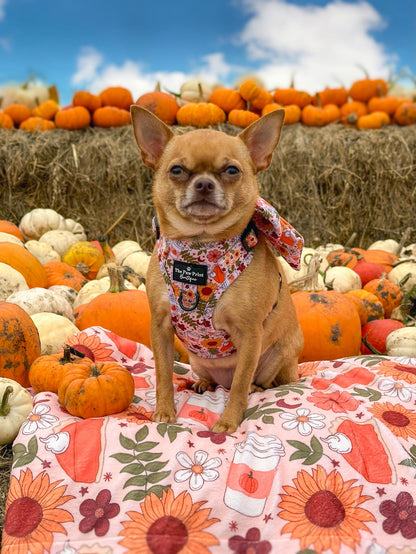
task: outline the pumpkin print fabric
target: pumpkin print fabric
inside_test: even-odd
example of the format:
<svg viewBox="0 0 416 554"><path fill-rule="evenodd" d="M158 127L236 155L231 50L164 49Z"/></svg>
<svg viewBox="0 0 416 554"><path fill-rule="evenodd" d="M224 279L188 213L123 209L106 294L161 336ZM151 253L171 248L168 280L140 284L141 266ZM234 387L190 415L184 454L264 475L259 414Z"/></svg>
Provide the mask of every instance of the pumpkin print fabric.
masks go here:
<svg viewBox="0 0 416 554"><path fill-rule="evenodd" d="M41 392L34 396L34 406L13 444L14 457L3 530L2 554L43 554L178 553L201 554L246 553L297 554L302 551L323 554L394 554L416 550L416 359L372 355L300 364L298 382L251 394L242 424L233 435L211 433L210 426L219 418L228 400L228 391L221 387L199 395L190 389L196 378L187 364L174 363L174 384L177 420L175 424L153 423L151 418L155 407L155 374L152 353L147 347L124 339L99 327L91 327L69 338L72 344L81 344L129 369L135 381L135 397L127 410L111 416L83 419L69 415L60 405L55 393Z"/></svg>

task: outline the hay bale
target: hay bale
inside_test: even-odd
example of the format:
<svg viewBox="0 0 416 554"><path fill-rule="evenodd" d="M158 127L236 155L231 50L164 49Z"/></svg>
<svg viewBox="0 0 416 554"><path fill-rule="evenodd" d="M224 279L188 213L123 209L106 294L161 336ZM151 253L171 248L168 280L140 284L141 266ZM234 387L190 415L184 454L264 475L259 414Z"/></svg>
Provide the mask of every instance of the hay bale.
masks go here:
<svg viewBox="0 0 416 554"><path fill-rule="evenodd" d="M377 131L360 131L335 124L317 130L297 124L284 128L270 168L258 175L262 193L303 235L308 245L326 242L345 242L356 232L354 244L365 247L375 240L389 237L399 239L405 228L414 227L410 242L416 241L415 229L416 137L414 126L404 127L393 126ZM25 213L37 207L53 208L64 216L80 221L86 230L91 241L104 232L121 216L125 215L110 233L110 244L127 239L137 240L150 251L154 243L151 222L154 212L151 196L152 171L143 166L131 126L110 129L88 128L78 131L55 130L38 134L0 129L0 217L18 223ZM240 132L237 128L224 124L220 129L231 134ZM187 132L188 128L176 128L177 133Z"/></svg>

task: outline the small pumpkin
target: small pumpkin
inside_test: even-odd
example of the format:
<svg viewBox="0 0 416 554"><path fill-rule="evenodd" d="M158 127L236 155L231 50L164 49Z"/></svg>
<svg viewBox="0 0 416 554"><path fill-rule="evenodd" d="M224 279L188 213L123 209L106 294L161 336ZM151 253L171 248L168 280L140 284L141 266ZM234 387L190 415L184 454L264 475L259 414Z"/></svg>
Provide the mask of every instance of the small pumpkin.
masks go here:
<svg viewBox="0 0 416 554"><path fill-rule="evenodd" d="M239 88L239 92L241 96L245 101L249 103L250 109L260 111L264 108L265 105L270 104L273 100L273 96L270 92L263 88L258 85L255 80L251 79L247 79L241 83Z"/></svg>
<svg viewBox="0 0 416 554"><path fill-rule="evenodd" d="M356 126L359 118L364 115L368 114L367 104L363 102L357 101L349 101L344 103L340 108L341 123L352 126Z"/></svg>
<svg viewBox="0 0 416 554"><path fill-rule="evenodd" d="M0 445L11 444L18 434L21 426L33 408L32 398L29 392L17 382L8 378L0 377Z"/></svg>
<svg viewBox="0 0 416 554"><path fill-rule="evenodd" d="M416 286L416 260L411 259L397 264L388 274L388 279L400 287L404 294L408 292L414 287Z"/></svg>
<svg viewBox="0 0 416 554"><path fill-rule="evenodd" d="M120 108L125 110L129 110L131 106L134 102L131 92L127 88L120 86L115 86L113 87L109 87L100 92L99 96L101 101L102 106L112 106Z"/></svg>
<svg viewBox="0 0 416 554"><path fill-rule="evenodd" d="M381 95L379 94L385 95L387 92L387 84L385 80L380 78L374 79L368 77L354 81L348 92L349 96L354 100L363 102L367 102L373 97Z"/></svg>
<svg viewBox="0 0 416 554"><path fill-rule="evenodd" d="M377 263L370 262L363 258L362 257L352 269L360 276L361 280L362 286L364 286L370 281L374 279L380 278L386 272L386 268L382 265Z"/></svg>
<svg viewBox="0 0 416 554"><path fill-rule="evenodd" d="M130 405L134 396L134 380L129 371L122 366L115 362L90 362L72 365L69 369L64 369L63 375L58 388L58 395L60 403L73 416L85 418L106 416L123 411Z"/></svg>
<svg viewBox="0 0 416 554"><path fill-rule="evenodd" d="M301 109L310 104L312 99L311 95L305 91L298 90L293 86L285 89L281 88L276 89L273 94L273 98L275 102L279 104L286 105L294 104L300 107Z"/></svg>
<svg viewBox="0 0 416 554"><path fill-rule="evenodd" d="M317 98L318 94L322 106L329 104L333 104L340 107L347 102L348 98L348 93L345 87L331 88L328 87L323 90L315 94L312 98L312 103L317 106L318 102Z"/></svg>
<svg viewBox="0 0 416 554"><path fill-rule="evenodd" d="M24 214L19 224L19 228L25 240L33 239L37 240L47 231L54 229L60 229L64 228L65 220L63 216L54 210L49 208L36 208Z"/></svg>
<svg viewBox="0 0 416 554"><path fill-rule="evenodd" d="M156 90L144 94L139 97L135 103L136 104L143 107L151 112L168 125L172 125L176 122L179 106L175 98L172 94L160 91L160 85L156 84Z"/></svg>
<svg viewBox="0 0 416 554"><path fill-rule="evenodd" d="M358 256L353 252L343 249L338 249L330 251L327 255L326 260L330 266L342 266L352 268L357 264L358 260Z"/></svg>
<svg viewBox="0 0 416 554"><path fill-rule="evenodd" d="M11 117L7 114L3 112L0 112L0 128L10 129L8 130L10 130L14 128L14 123Z"/></svg>
<svg viewBox="0 0 416 554"><path fill-rule="evenodd" d="M42 312L52 312L63 316L72 321L73 321L73 309L71 304L66 298L50 289L39 287L34 287L27 290L16 291L7 298L7 302L13 303L19 306L23 309L30 315Z"/></svg>
<svg viewBox="0 0 416 554"><path fill-rule="evenodd" d="M387 318L385 319L377 319L370 321L362 327L362 337L361 354L386 354L386 339L391 332L404 327L403 323L392 319Z"/></svg>
<svg viewBox="0 0 416 554"><path fill-rule="evenodd" d="M54 122L38 116L32 116L26 119L19 125L19 129L24 130L30 132L35 132L46 131L55 129L56 125Z"/></svg>
<svg viewBox="0 0 416 554"><path fill-rule="evenodd" d="M379 111L387 113L389 116L393 116L400 103L400 101L397 97L389 95L382 96L376 96L370 99L368 103L368 112L370 113Z"/></svg>
<svg viewBox="0 0 416 554"><path fill-rule="evenodd" d="M377 296L377 297L383 306L385 318L390 318L393 310L401 304L403 297L403 293L398 285L389 280L385 274L380 278L374 279L366 283L363 288L367 291L372 293Z"/></svg>
<svg viewBox="0 0 416 554"><path fill-rule="evenodd" d="M188 80L181 84L179 95L179 99L178 101L179 105L190 102L208 102L212 93L213 89L211 85L202 80L198 78L193 78Z"/></svg>
<svg viewBox="0 0 416 554"><path fill-rule="evenodd" d="M207 103L199 102L201 103L189 103L179 108L176 118L179 125L200 127L201 128L226 122L226 114L220 107L215 104L209 102Z"/></svg>
<svg viewBox="0 0 416 554"><path fill-rule="evenodd" d="M85 240L76 235L70 231L63 229L52 229L42 234L38 239L40 243L50 245L59 255L60 259L65 253L71 245L81 240Z"/></svg>
<svg viewBox="0 0 416 554"><path fill-rule="evenodd" d="M49 120L53 120L56 114L60 108L58 103L55 100L49 99L40 104L32 110L32 116L39 117Z"/></svg>
<svg viewBox="0 0 416 554"><path fill-rule="evenodd" d="M248 495L253 494L257 491L259 484L257 479L253 476L253 472L249 471L248 473L244 473L240 475L239 480L239 484L240 486Z"/></svg>
<svg viewBox="0 0 416 554"><path fill-rule="evenodd" d="M219 87L214 90L210 96L208 101L215 104L221 108L227 114L235 109L242 110L246 109L246 103L239 92L236 90L223 87Z"/></svg>
<svg viewBox="0 0 416 554"><path fill-rule="evenodd" d="M91 92L81 90L74 92L72 100L72 106L82 106L86 108L91 112L93 112L102 106L102 102L100 96L90 93Z"/></svg>
<svg viewBox="0 0 416 554"><path fill-rule="evenodd" d="M343 293L345 293L352 290L361 288L361 280L358 274L350 268L343 266L329 266L324 273L324 282L328 289Z"/></svg>
<svg viewBox="0 0 416 554"><path fill-rule="evenodd" d="M356 306L360 319L361 325L364 325L370 321L377 319L384 319L384 309L382 304L376 295L366 290L360 288L351 290L345 293L345 296L349 298Z"/></svg>
<svg viewBox="0 0 416 554"><path fill-rule="evenodd" d="M124 109L113 106L105 106L98 108L93 112L92 119L93 124L98 127L103 127L107 128L112 127L117 127L127 125L131 123L131 116L129 111Z"/></svg>
<svg viewBox="0 0 416 554"><path fill-rule="evenodd" d="M397 107L393 117L395 122L400 125L408 125L416 123L416 102L403 102Z"/></svg>
<svg viewBox="0 0 416 554"><path fill-rule="evenodd" d="M10 221L6 220L0 220L0 232L7 233L8 233L14 236L22 241L24 241L23 235L17 225Z"/></svg>
<svg viewBox="0 0 416 554"><path fill-rule="evenodd" d="M4 301L12 294L17 291L23 290L27 290L29 288L27 284L25 279L21 273L12 267L7 264L0 262L0 301Z"/></svg>
<svg viewBox="0 0 416 554"><path fill-rule="evenodd" d="M24 387L30 387L28 373L30 366L35 359L40 356L41 350L39 335L35 325L30 317L24 309L10 302L0 302L0 377L6 377L15 380Z"/></svg>
<svg viewBox="0 0 416 554"><path fill-rule="evenodd" d="M228 117L228 122L233 125L244 128L250 125L260 118L259 115L251 111L244 109L234 109L229 112Z"/></svg>
<svg viewBox="0 0 416 554"><path fill-rule="evenodd" d="M386 352L388 356L409 357L416 358L416 327L403 327L393 331L386 337Z"/></svg>
<svg viewBox="0 0 416 554"><path fill-rule="evenodd" d="M69 107L63 108L58 111L55 116L55 124L57 128L71 130L77 130L82 129L90 125L91 119L91 115L87 108L83 106L75 106L73 107Z"/></svg>
<svg viewBox="0 0 416 554"><path fill-rule="evenodd" d="M104 262L104 257L100 249L88 241L78 241L70 246L62 257L62 261L77 269L80 272L89 279L94 279L96 276L98 271Z"/></svg>
<svg viewBox="0 0 416 554"><path fill-rule="evenodd" d="M66 285L78 291L89 281L84 274L79 271L73 266L61 261L51 261L43 264L47 275L47 288L56 285Z"/></svg>
<svg viewBox="0 0 416 554"><path fill-rule="evenodd" d="M47 283L47 277L45 269L39 260L23 246L9 242L0 242L0 261L9 265L23 275L29 288L36 287L46 287Z"/></svg>
<svg viewBox="0 0 416 554"><path fill-rule="evenodd" d="M387 113L380 111L377 111L358 117L357 125L358 129L363 130L374 129L378 129L382 128L387 125L391 123L390 117Z"/></svg>
<svg viewBox="0 0 416 554"><path fill-rule="evenodd" d="M25 104L18 103L14 103L4 108L3 113L10 117L16 126L20 126L21 123L33 115L31 111Z"/></svg>

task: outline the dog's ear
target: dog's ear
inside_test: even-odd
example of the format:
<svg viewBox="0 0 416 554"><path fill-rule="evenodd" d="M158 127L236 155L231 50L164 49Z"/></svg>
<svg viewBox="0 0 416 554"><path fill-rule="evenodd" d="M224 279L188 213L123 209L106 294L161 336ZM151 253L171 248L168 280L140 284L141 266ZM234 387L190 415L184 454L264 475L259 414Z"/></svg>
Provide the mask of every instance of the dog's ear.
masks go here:
<svg viewBox="0 0 416 554"><path fill-rule="evenodd" d="M241 132L238 136L246 145L248 149L256 170L260 171L268 168L271 161L273 152L279 141L280 135L284 120L285 113L284 109L279 109L265 115L253 123Z"/></svg>
<svg viewBox="0 0 416 554"><path fill-rule="evenodd" d="M130 109L134 133L136 141L141 152L143 163L149 167L155 169L166 145L174 135L169 127L152 113L141 106L136 105L132 105Z"/></svg>

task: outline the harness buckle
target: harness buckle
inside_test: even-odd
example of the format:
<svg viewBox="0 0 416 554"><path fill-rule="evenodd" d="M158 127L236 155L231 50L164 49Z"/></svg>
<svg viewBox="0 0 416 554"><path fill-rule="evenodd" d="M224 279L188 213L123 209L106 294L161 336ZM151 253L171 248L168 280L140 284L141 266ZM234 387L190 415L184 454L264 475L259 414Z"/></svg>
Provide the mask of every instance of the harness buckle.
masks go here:
<svg viewBox="0 0 416 554"><path fill-rule="evenodd" d="M247 252L252 251L258 242L257 228L252 220L250 220L247 226L243 232L241 236L241 241L244 248Z"/></svg>

